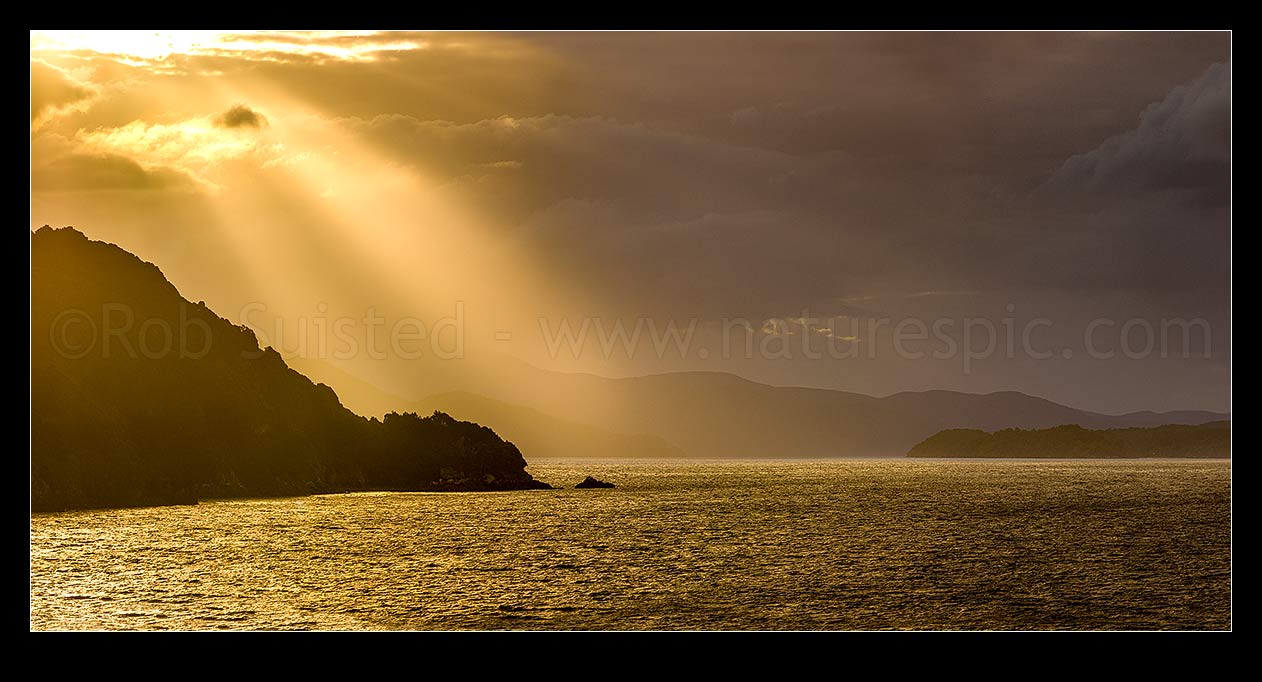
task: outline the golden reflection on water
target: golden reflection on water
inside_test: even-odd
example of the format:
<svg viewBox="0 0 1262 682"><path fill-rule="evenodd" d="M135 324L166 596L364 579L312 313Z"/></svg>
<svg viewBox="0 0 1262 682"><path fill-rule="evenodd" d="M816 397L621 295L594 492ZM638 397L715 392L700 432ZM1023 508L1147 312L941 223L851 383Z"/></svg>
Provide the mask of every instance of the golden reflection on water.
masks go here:
<svg viewBox="0 0 1262 682"><path fill-rule="evenodd" d="M1226 628L1230 626L1230 462L1220 461L914 461L909 460L640 462L634 461L537 461L530 469L539 479L571 486L588 474L617 483L617 489L458 494L371 493L262 500L213 501L191 506L35 515L31 523L31 624L34 629L1030 629Z"/></svg>

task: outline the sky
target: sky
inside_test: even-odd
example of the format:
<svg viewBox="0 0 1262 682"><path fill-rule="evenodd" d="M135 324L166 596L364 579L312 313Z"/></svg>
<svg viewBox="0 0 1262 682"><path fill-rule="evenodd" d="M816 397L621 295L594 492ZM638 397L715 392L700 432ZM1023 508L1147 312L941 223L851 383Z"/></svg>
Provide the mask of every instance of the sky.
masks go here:
<svg viewBox="0 0 1262 682"><path fill-rule="evenodd" d="M1230 409L1231 91L1230 33L456 33L350 32L192 33L35 31L31 35L31 227L70 225L158 264L183 295L255 330L283 352L327 361L360 376L400 375L403 363L447 361L457 372L493 372L493 358L512 357L545 369L625 376L684 370L726 371L769 384L831 388L877 395L920 390L1020 391L1096 411ZM369 353L369 333L379 317L396 347ZM342 322L355 347L328 332Z"/></svg>

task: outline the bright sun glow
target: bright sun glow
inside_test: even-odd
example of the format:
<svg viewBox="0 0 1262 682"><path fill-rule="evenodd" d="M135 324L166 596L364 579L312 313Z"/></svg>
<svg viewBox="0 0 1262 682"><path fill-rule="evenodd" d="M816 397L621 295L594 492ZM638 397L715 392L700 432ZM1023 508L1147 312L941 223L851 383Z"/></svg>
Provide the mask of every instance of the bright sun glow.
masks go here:
<svg viewBox="0 0 1262 682"><path fill-rule="evenodd" d="M128 31L31 31L31 51L65 51L80 50L108 54L123 55L143 59L162 59L174 53L189 53L198 48L216 44L223 35L220 31L173 31L169 32L132 30Z"/></svg>
<svg viewBox="0 0 1262 682"><path fill-rule="evenodd" d="M134 61L159 61L176 54L197 54L246 56L258 59L276 59L286 56L303 56L338 60L371 61L383 52L422 49L426 42L412 38L394 37L390 34L370 31L352 32L306 32L144 31L31 31L31 52L54 52L85 51L111 55Z"/></svg>

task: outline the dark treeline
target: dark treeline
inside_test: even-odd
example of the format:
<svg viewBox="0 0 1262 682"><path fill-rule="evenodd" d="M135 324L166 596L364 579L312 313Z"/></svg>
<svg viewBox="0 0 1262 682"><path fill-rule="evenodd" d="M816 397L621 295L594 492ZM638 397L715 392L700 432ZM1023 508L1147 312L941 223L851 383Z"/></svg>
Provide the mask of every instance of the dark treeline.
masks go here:
<svg viewBox="0 0 1262 682"><path fill-rule="evenodd" d="M1119 458L1146 458L1167 457L1190 458L1224 458L1230 456L1230 421L1218 421L1197 425L1168 425L1149 428L1134 428L1090 430L1077 425L1068 425L1038 430L1006 429L991 433L973 429L953 429L940 432L913 447L907 455L911 457Z"/></svg>
<svg viewBox="0 0 1262 682"><path fill-rule="evenodd" d="M290 369L273 349L261 350L253 332L218 316L202 304L186 301L158 268L113 245L89 240L76 230L42 228L32 235L31 500L33 511L193 502L206 497L291 495L348 490L480 490L546 487L525 472L525 461L518 449L488 428L439 413L429 416L388 414L382 421L359 417L342 406L333 390Z"/></svg>

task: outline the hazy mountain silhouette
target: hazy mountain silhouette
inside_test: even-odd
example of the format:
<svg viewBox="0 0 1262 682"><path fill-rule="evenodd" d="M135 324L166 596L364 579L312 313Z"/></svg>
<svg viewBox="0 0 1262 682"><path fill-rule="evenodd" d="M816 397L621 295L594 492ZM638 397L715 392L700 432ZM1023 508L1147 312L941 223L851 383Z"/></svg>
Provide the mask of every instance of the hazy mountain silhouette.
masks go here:
<svg viewBox="0 0 1262 682"><path fill-rule="evenodd" d="M1077 425L1067 425L1038 430L1006 429L991 433L973 429L951 429L934 435L913 447L907 455L911 457L1042 458L1148 458L1167 457L1190 458L1221 458L1230 456L1230 421L1218 421L1197 425L1168 425L1156 427L1089 430Z"/></svg>
<svg viewBox="0 0 1262 682"><path fill-rule="evenodd" d="M1156 425L1167 422L1164 415L1126 415L1118 417L1087 412L1016 392L993 393L984 395L942 391L897 394L883 398L832 390L767 386L724 373L675 373L625 379L603 379L586 375L557 375L544 389L507 395L504 399L608 429L656 434L694 456L762 457L900 455L925 437L947 428L1040 428L1077 423L1089 428ZM1180 413L1169 421L1203 422L1223 419L1223 415L1211 413Z"/></svg>
<svg viewBox="0 0 1262 682"><path fill-rule="evenodd" d="M344 404L359 414L374 416L393 411L412 411L423 414L439 411L488 426L533 456L561 457L676 458L685 456L684 452L658 436L645 434L623 434L543 413L538 410L493 399L465 391L451 391L413 401L386 392L328 362L298 357L288 360L289 364L314 379L335 387Z"/></svg>
<svg viewBox="0 0 1262 682"><path fill-rule="evenodd" d="M32 235L31 438L31 499L33 510L141 505L194 501L197 497L286 495L356 489L431 490L511 489L541 487L526 471L522 453L488 428L442 415L389 414L382 420L362 418L343 407L332 389L291 370L273 349L260 350L254 332L219 317L202 304L186 301L156 267L111 244L93 241L71 228L56 230L45 226Z"/></svg>
<svg viewBox="0 0 1262 682"><path fill-rule="evenodd" d="M1088 412L1017 392L978 394L941 390L900 393L883 397L826 389L768 386L721 372L682 372L627 378L607 378L589 374L546 371L506 356L481 360L480 370L455 378L456 361L433 373L445 363L420 361L399 367L393 365L368 379L391 393L408 396L464 391L615 433L655 435L692 457L797 457L903 455L916 443L944 429L1044 428L1075 423L1091 429L1150 426L1172 423L1194 424L1227 419L1229 414L1195 411L1110 415ZM437 384L434 377L445 369L450 377ZM548 452L531 450L532 454L546 456Z"/></svg>

